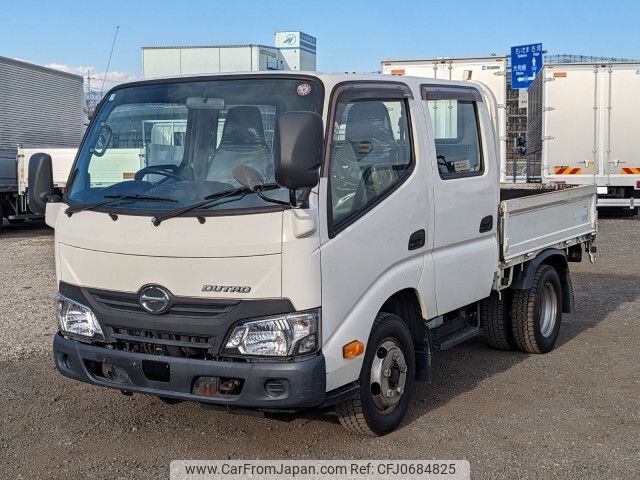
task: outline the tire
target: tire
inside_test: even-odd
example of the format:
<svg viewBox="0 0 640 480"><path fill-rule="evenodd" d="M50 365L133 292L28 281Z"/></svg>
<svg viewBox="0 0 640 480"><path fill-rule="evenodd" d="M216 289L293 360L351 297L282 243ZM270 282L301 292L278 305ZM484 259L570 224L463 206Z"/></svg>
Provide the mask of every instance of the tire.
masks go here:
<svg viewBox="0 0 640 480"><path fill-rule="evenodd" d="M2 198L0 198L0 234L2 234L4 227L4 212L2 202Z"/></svg>
<svg viewBox="0 0 640 480"><path fill-rule="evenodd" d="M562 316L562 288L558 274L554 267L542 264L536 272L531 289L513 291L511 312L513 336L517 347L524 352L540 354L549 352L554 348L559 332Z"/></svg>
<svg viewBox="0 0 640 480"><path fill-rule="evenodd" d="M21 225L25 223L25 220L23 219L9 219L7 220L10 225Z"/></svg>
<svg viewBox="0 0 640 480"><path fill-rule="evenodd" d="M360 391L355 398L345 401L335 407L341 424L348 430L359 435L380 436L395 430L402 422L408 410L413 392L415 379L415 356L412 336L406 324L397 315L381 312L376 317L368 341L360 376ZM394 392L389 394L384 392Z"/></svg>
<svg viewBox="0 0 640 480"><path fill-rule="evenodd" d="M511 316L507 303L509 292L503 291L501 300L497 292L492 292L492 294L481 302L481 320L483 327L483 333L486 340L490 347L499 350L509 351L517 348L514 338L512 327Z"/></svg>

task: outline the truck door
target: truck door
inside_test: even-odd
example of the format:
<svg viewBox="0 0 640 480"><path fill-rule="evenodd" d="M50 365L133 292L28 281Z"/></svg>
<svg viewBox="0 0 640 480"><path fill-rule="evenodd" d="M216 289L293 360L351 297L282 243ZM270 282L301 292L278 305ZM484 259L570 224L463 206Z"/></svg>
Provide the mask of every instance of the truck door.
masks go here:
<svg viewBox="0 0 640 480"><path fill-rule="evenodd" d="M610 185L621 186L635 186L640 177L640 138L637 134L640 130L640 113L637 100L640 95L640 70L637 65L610 65L606 67L607 75L607 109L608 115L605 153L606 157L605 167Z"/></svg>
<svg viewBox="0 0 640 480"><path fill-rule="evenodd" d="M489 295L498 260L496 228L499 182L499 161L492 123L480 92L475 87L461 87L428 85L422 87L422 98L426 102L432 128L435 157L431 160L437 164L433 177L435 209L433 257L435 268L436 299L439 315L472 303Z"/></svg>
<svg viewBox="0 0 640 480"><path fill-rule="evenodd" d="M421 114L419 109L415 112L410 109L413 95L407 85L393 82L367 82L362 84L346 84L334 91L331 106L328 153L323 170L322 189L326 189L327 205L326 232L322 232L323 242L321 249L323 339L330 339L325 348L328 372L334 369L337 362L343 362L341 350L343 343L333 345L346 335L352 338L366 338L371 324L383 302L394 293L405 288L415 288L422 276L425 252L431 239L428 231L427 194L424 176L416 163L416 152L412 141L415 117ZM334 335L339 327L344 335ZM420 174L421 181L411 180Z"/></svg>
<svg viewBox="0 0 640 480"><path fill-rule="evenodd" d="M543 175L552 181L573 184L593 184L595 175L601 170L601 161L599 137L601 126L601 70L595 65L573 65L567 66L556 65L545 68L543 73L547 75L544 82L543 167Z"/></svg>

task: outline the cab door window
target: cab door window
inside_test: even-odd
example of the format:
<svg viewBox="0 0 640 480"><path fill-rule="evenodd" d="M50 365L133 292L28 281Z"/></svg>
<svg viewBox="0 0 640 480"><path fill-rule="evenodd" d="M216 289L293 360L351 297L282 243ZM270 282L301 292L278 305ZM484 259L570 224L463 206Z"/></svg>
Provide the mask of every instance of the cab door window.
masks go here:
<svg viewBox="0 0 640 480"><path fill-rule="evenodd" d="M331 153L329 174L330 178L333 228L343 227L365 212L371 206L379 201L405 178L410 170L412 159L407 105L405 99L374 99L366 98L336 104L336 113L331 146Z"/></svg>
<svg viewBox="0 0 640 480"><path fill-rule="evenodd" d="M426 98L434 137L438 171L441 178L446 180L481 175L484 171L483 154L480 140L477 101L479 101L475 92L470 89L454 88L449 89L443 88L435 91L423 90L423 94Z"/></svg>

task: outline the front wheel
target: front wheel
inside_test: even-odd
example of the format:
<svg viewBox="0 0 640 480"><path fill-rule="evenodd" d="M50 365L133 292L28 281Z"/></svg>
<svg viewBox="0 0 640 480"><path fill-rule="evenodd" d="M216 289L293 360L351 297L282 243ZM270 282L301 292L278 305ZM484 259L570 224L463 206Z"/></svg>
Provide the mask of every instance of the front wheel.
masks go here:
<svg viewBox="0 0 640 480"><path fill-rule="evenodd" d="M413 343L410 331L399 316L382 312L377 315L371 331L360 376L360 392L356 397L341 403L336 408L341 424L349 431L362 435L378 436L391 432L401 424L408 410L414 386L415 368L415 356Z"/></svg>
<svg viewBox="0 0 640 480"><path fill-rule="evenodd" d="M520 350L530 353L547 353L553 349L558 338L562 315L562 288L558 274L554 267L547 265L541 265L535 273L533 284L530 289L513 291L511 316L514 340Z"/></svg>

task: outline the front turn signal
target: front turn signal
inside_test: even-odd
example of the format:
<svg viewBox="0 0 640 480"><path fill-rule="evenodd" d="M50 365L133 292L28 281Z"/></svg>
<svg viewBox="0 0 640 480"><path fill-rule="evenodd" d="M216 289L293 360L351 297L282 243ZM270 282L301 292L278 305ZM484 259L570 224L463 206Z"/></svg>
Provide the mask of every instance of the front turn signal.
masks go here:
<svg viewBox="0 0 640 480"><path fill-rule="evenodd" d="M363 354L365 350L365 347L363 343L357 340L355 340L343 346L343 357L348 359L357 357Z"/></svg>

